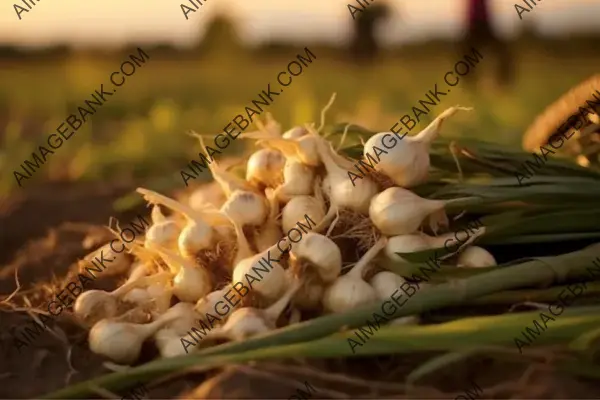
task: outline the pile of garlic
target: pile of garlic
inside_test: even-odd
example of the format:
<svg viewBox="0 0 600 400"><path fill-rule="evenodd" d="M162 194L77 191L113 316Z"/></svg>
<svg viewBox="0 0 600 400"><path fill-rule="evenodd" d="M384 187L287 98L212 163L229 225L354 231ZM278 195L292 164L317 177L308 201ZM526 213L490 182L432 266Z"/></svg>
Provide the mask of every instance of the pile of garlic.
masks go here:
<svg viewBox="0 0 600 400"><path fill-rule="evenodd" d="M429 236L422 232L425 223L438 228L448 222L444 207L453 201L430 200L420 197L406 188L425 180L429 163L428 145L438 134L442 122L457 109L448 109L419 135L402 140L380 157L376 172L399 186L383 187L374 174L352 182L347 172L354 162L340 155L311 125L296 127L284 133L272 118L257 132L242 135L262 147L247 159L245 180L233 175L210 157L209 167L215 182L198 189L184 203L147 189L139 188L138 192L152 205L152 224L143 241L136 242L130 250L136 258L125 284L111 292L90 290L79 296L74 306L74 314L90 326L89 345L91 350L118 363L131 364L138 360L144 341L152 340L163 358L185 354L181 339L219 299L256 266L258 260L270 251L275 252L279 262L218 324L210 333L211 340L240 340L323 313L339 313L386 298L392 284L403 282L403 278L388 271L375 270L372 261L380 254L398 260L397 253L411 253L441 247L444 236ZM467 245L457 249L458 264L468 267L495 266L494 257L483 248ZM289 233L308 214L317 223L297 241ZM342 245L362 235L369 238L368 250L357 245L349 249ZM371 137L365 146L365 154L389 132L382 132Z"/></svg>

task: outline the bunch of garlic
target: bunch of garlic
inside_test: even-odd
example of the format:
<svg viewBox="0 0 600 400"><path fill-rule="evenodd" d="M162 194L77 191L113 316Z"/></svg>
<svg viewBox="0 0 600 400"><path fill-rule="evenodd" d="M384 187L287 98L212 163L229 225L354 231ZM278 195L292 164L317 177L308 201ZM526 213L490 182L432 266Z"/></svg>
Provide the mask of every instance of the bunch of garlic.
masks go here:
<svg viewBox="0 0 600 400"><path fill-rule="evenodd" d="M470 199L436 200L422 198L407 189L426 180L429 163L428 147L445 119L464 108L454 107L447 110L415 137L402 139L386 154L382 154L376 169L398 185L385 188L369 175L352 182L348 172L355 162L340 155L312 125L295 127L283 133L280 126L271 117L259 131L243 134L243 138L252 139L262 147L248 157L244 179L223 168L209 153L201 136L197 135L215 182L208 189L197 189L186 203L145 188L136 189L152 207L152 224L143 241L136 241L134 255L140 260L130 267L131 275L125 284L112 292L89 290L76 299L75 314L93 326L89 337L90 349L117 362L129 364L137 361L143 341L153 338L163 358L188 353L181 339L208 315L242 284L248 288L247 295L239 296L213 329L204 343L211 344L217 340L240 340L275 329L278 324L293 323L284 311L289 304L295 316L306 312L338 313L387 299L407 281L393 272L370 270L379 254L397 262L406 262L402 255L456 245L452 255L461 267L486 267L496 264L492 255L471 243L486 230L480 228L471 239L455 244L451 232L432 237L422 232L425 224L445 226L447 206L469 201ZM341 239L352 239L351 231L362 224L376 233L368 249L340 247ZM374 146L379 146L389 133L384 132L371 136L365 145L365 154ZM143 324L130 316L143 309L149 319ZM333 237L337 224L351 228ZM300 222L308 222L307 215L313 223L303 232ZM171 210L169 216L162 214L165 209Z"/></svg>

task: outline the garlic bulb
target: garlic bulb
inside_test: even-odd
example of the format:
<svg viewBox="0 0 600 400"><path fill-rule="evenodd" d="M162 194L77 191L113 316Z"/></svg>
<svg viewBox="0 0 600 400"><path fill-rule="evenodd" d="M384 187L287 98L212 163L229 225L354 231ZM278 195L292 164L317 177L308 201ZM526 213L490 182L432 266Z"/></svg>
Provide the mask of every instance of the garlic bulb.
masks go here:
<svg viewBox="0 0 600 400"><path fill-rule="evenodd" d="M144 241L144 247L150 247L154 245L164 247L171 248L176 246L180 233L180 229L176 221L168 219L164 219L163 221L155 223L147 230ZM154 209L159 208L156 205Z"/></svg>
<svg viewBox="0 0 600 400"><path fill-rule="evenodd" d="M298 221L304 221L307 214L312 220L317 221L317 223L323 220L325 216L325 205L323 199L319 200L317 197L307 196L294 196L283 209L281 219L283 231L288 232L297 226Z"/></svg>
<svg viewBox="0 0 600 400"><path fill-rule="evenodd" d="M177 315L171 321L165 324L165 328L168 328L174 331L180 335L186 334L190 329L190 327L195 325L197 320L202 316L196 312L194 304L185 302L180 302L169 308L160 317L166 318L172 315Z"/></svg>
<svg viewBox="0 0 600 400"><path fill-rule="evenodd" d="M408 262L408 260L406 260L396 253L407 253L420 252L430 248L429 242L423 233L413 233L411 234L407 234L390 237L385 248L385 255L391 260L395 261Z"/></svg>
<svg viewBox="0 0 600 400"><path fill-rule="evenodd" d="M340 275L342 264L342 257L340 249L332 240L325 236L317 233L309 232L303 236L303 238L298 244L294 246L291 252L298 260L309 263L319 275L323 282L327 283L332 282Z"/></svg>
<svg viewBox="0 0 600 400"><path fill-rule="evenodd" d="M321 139L317 141L317 147L326 169L330 187L330 195L331 207L328 216L334 215L336 210L340 208L346 208L365 214L368 212L371 199L378 192L378 188L375 182L366 177L354 183L350 180L348 172L337 165L332 156L333 150L330 144Z"/></svg>
<svg viewBox="0 0 600 400"><path fill-rule="evenodd" d="M377 294L378 299L383 300L389 299L393 293L399 289L406 281L403 277L389 271L381 271L373 276L369 281L370 285L374 288ZM419 283L419 289L428 285L423 283Z"/></svg>
<svg viewBox="0 0 600 400"><path fill-rule="evenodd" d="M162 358L169 358L181 356L186 354L185 350L181 344L181 338L182 334L177 333L176 331L170 328L162 328L155 333L153 337L156 345Z"/></svg>
<svg viewBox="0 0 600 400"><path fill-rule="evenodd" d="M103 318L111 318L117 316L119 309L119 299L131 290L158 281L163 281L168 278L168 274L160 273L152 276L138 278L134 280L129 280L123 285L111 292L100 290L88 290L80 294L77 298L73 307L74 315L86 323L91 324Z"/></svg>
<svg viewBox="0 0 600 400"><path fill-rule="evenodd" d="M274 190L269 188L264 191L269 204L269 212L266 221L260 229L259 233L256 235L255 240L256 247L259 252L263 251L269 248L272 244L277 242L281 238L282 234L280 226L277 218L279 214L279 203Z"/></svg>
<svg viewBox="0 0 600 400"><path fill-rule="evenodd" d="M291 158L286 160L283 170L283 184L277 187L277 196L283 201L288 201L295 196L306 195L312 194L313 190L313 183L315 176L315 172L313 168Z"/></svg>
<svg viewBox="0 0 600 400"><path fill-rule="evenodd" d="M404 136L400 138L392 132L381 132L370 137L364 145L364 157L367 158L375 152L374 147L385 153L377 157L378 161L373 167L393 180L395 184L407 188L415 186L426 181L430 164L429 149L431 144L437 137L443 122L460 110L472 110L468 108L456 106L447 109L422 131L415 136Z"/></svg>
<svg viewBox="0 0 600 400"><path fill-rule="evenodd" d="M174 252L164 248L157 248L153 250L160 254L174 276L173 283L173 292L178 299L185 302L190 302L194 303L211 291L211 278L209 273L202 267L198 267L192 262L185 258L180 256Z"/></svg>
<svg viewBox="0 0 600 400"><path fill-rule="evenodd" d="M137 360L140 354L143 342L152 335L159 329L179 316L172 314L165 317L161 317L152 323L143 325L124 322L118 322L108 319L104 319L96 323L92 328L89 333L88 339L90 350L95 353L109 358L116 363L125 364L132 364Z"/></svg>
<svg viewBox="0 0 600 400"><path fill-rule="evenodd" d="M377 294L374 288L362 279L363 271L367 266L385 246L386 242L386 238L381 238L372 248L367 251L350 271L336 279L325 291L323 298L323 306L326 311L332 313L339 313L351 310L359 306L373 302L377 300Z"/></svg>
<svg viewBox="0 0 600 400"><path fill-rule="evenodd" d="M375 226L385 235L391 236L396 235L409 234L417 231L427 217L436 212L442 210L448 205L464 201L467 199L462 198L450 200L432 200L423 198L406 189L398 187L390 187L372 198L369 209L369 216Z"/></svg>
<svg viewBox="0 0 600 400"><path fill-rule="evenodd" d="M286 249L288 239L284 239L280 248L277 244L267 250L254 256L246 258L238 262L234 269L232 280L233 283L241 282L246 286L251 287L253 292L269 302L275 301L285 291L287 284L287 280L284 268L280 265L279 259L284 252L279 248ZM251 283L246 275L254 278Z"/></svg>
<svg viewBox="0 0 600 400"><path fill-rule="evenodd" d="M309 133L296 139L279 139L273 138L264 140L264 143L268 146L276 149L283 153L286 159L291 159L295 161L309 166L316 167L322 163L317 148L317 143L320 138L312 133Z"/></svg>
<svg viewBox="0 0 600 400"><path fill-rule="evenodd" d="M460 267L468 267L472 268L487 267L496 266L497 264L495 259L491 253L481 247L475 246L468 246L459 256L456 264Z"/></svg>
<svg viewBox="0 0 600 400"><path fill-rule="evenodd" d="M250 307L245 307L235 310L228 319L221 329L215 329L210 336L226 338L236 341L241 341L253 336L267 332L275 328L277 319L285 309L293 296L300 286L300 282L295 281L289 289L274 303L266 309L262 310Z"/></svg>
<svg viewBox="0 0 600 400"><path fill-rule="evenodd" d="M212 225L221 224L228 224L229 220L225 217L219 214L216 210L212 212L207 210L203 211L197 211L186 205L168 197L147 189L142 188L138 188L137 192L143 195L148 202L156 204L161 204L184 215L187 220L187 224L181 231L178 238L178 244L179 252L185 257L194 258L199 251L207 249L211 247L214 237L214 231ZM155 245L156 243L150 242L149 245ZM166 246L159 246L164 248Z"/></svg>
<svg viewBox="0 0 600 400"><path fill-rule="evenodd" d="M230 294L232 303L237 298L236 306L231 307L237 307L241 303L242 297L233 290L231 284L229 284L223 288L219 290L214 291L208 294L199 300L194 307L194 308L199 314L204 315L208 313L214 313L216 307L218 303L223 301L225 295L229 292L234 292Z"/></svg>
<svg viewBox="0 0 600 400"><path fill-rule="evenodd" d="M247 163L246 174L246 180L255 184L261 184L268 187L275 187L281 184L283 180L283 170L286 160L282 153L274 149L261 149L250 156Z"/></svg>
<svg viewBox="0 0 600 400"><path fill-rule="evenodd" d="M234 191L221 208L221 211L230 218L238 223L242 226L249 225L260 225L265 221L268 211L268 207L263 197L253 192L247 191Z"/></svg>
<svg viewBox="0 0 600 400"><path fill-rule="evenodd" d="M293 298L293 303L296 308L303 310L315 310L320 307L325 289L324 284L321 282L307 278L300 288L295 294Z"/></svg>

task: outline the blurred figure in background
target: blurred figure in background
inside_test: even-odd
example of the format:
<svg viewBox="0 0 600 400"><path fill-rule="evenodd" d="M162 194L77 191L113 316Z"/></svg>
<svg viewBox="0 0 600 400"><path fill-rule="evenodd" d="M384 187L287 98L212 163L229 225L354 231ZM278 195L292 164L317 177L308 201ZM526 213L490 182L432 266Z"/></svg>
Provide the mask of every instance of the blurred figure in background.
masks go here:
<svg viewBox="0 0 600 400"><path fill-rule="evenodd" d="M496 35L491 24L491 20L488 0L467 0L468 4L467 11L467 29L464 41L464 50L461 55L473 53L471 50L474 46L486 59L489 53L495 60L495 73L496 81L502 85L509 85L513 78L513 74L512 59L506 43Z"/></svg>
<svg viewBox="0 0 600 400"><path fill-rule="evenodd" d="M351 39L350 48L351 55L356 62L372 62L378 54L379 48L375 34L376 25L382 20L388 17L390 13L389 6L379 3L373 4L371 3L364 9L356 13L353 23L353 34Z"/></svg>

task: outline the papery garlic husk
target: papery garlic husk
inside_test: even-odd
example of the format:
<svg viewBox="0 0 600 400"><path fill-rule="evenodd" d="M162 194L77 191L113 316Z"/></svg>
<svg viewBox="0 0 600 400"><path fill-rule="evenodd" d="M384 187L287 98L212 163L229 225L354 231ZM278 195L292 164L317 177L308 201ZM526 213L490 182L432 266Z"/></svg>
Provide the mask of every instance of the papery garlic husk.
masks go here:
<svg viewBox="0 0 600 400"><path fill-rule="evenodd" d="M391 187L372 197L369 209L369 215L372 222L384 235L391 236L409 234L417 231L427 217L435 212L443 210L448 205L455 203L459 203L472 199L463 198L448 200L436 200L426 199L419 196L406 189L398 187Z"/></svg>
<svg viewBox="0 0 600 400"><path fill-rule="evenodd" d="M291 139L293 140L298 139L308 134L308 130L305 127L301 126L296 126L292 128L283 133L282 136L285 139Z"/></svg>
<svg viewBox="0 0 600 400"><path fill-rule="evenodd" d="M459 256L457 260L457 265L461 267L475 268L497 266L497 263L493 255L483 248L478 246L468 246L462 252Z"/></svg>
<svg viewBox="0 0 600 400"><path fill-rule="evenodd" d="M198 211L205 209L207 205L219 210L226 200L225 194L218 183L214 181L211 182L206 183L193 191L188 200L188 203L191 208Z"/></svg>
<svg viewBox="0 0 600 400"><path fill-rule="evenodd" d="M277 188L277 195L282 201L286 202L295 196L306 195L311 195L313 192L313 184L315 176L315 172L313 168L306 165L293 159L287 159L283 171L283 184Z"/></svg>
<svg viewBox="0 0 600 400"><path fill-rule="evenodd" d="M374 168L388 177L397 185L407 188L423 183L427 180L430 161L429 151L431 143L437 138L442 124L445 120L460 110L472 110L469 108L456 106L447 109L422 131L415 136L404 136L400 137L392 132L381 132L370 137L364 146L364 157L368 159L375 154L374 146L383 151L378 157L379 161L375 164Z"/></svg>
<svg viewBox="0 0 600 400"><path fill-rule="evenodd" d="M162 273L151 276L138 278L134 280L129 280L123 285L111 292L100 290L88 290L80 294L77 298L74 304L73 309L75 316L90 325L104 318L111 318L117 316L119 311L119 303L121 298L134 288L139 288L157 281L163 281L168 278L169 273Z"/></svg>
<svg viewBox="0 0 600 400"><path fill-rule="evenodd" d="M283 232L289 232L291 229L296 228L299 221L305 221L307 215L318 224L325 216L325 205L323 201L313 196L296 196L291 199L282 210L281 221Z"/></svg>
<svg viewBox="0 0 600 400"><path fill-rule="evenodd" d="M163 248L151 249L160 254L174 276L173 281L173 293L179 299L185 302L194 303L209 293L210 293L212 285L210 274L202 267L197 267L195 263L170 250Z"/></svg>
<svg viewBox="0 0 600 400"><path fill-rule="evenodd" d="M160 318L149 324L142 325L124 322L118 322L108 319L104 319L96 323L91 329L89 333L88 340L90 350L95 353L109 358L113 361L122 364L132 364L137 360L140 354L143 342L149 337L166 324L172 320L176 316L169 316L164 318Z"/></svg>
<svg viewBox="0 0 600 400"><path fill-rule="evenodd" d="M416 233L393 236L389 238L385 250L385 254L387 258L394 261L410 262L396 253L411 253L424 251L430 248L429 240L420 232Z"/></svg>
<svg viewBox="0 0 600 400"><path fill-rule="evenodd" d="M216 209L210 209L206 208L201 211L197 211L185 204L156 192L143 188L138 188L137 192L141 194L148 202L156 204L161 204L184 215L187 220L186 226L181 231L178 238L178 246L180 254L187 258L194 259L197 253L202 250L210 248L215 237L213 227L217 225L229 224L231 222ZM149 242L150 246L157 244ZM163 245L158 247L168 248Z"/></svg>
<svg viewBox="0 0 600 400"><path fill-rule="evenodd" d="M285 290L287 286L287 280L285 271L279 262L272 260L279 260L283 252L281 249L286 249L288 239L284 239L279 245L274 245L268 250L251 257L246 258L238 262L233 271L232 283L242 282L246 287L250 284L252 292L267 301L271 303L278 299ZM246 274L256 279L258 279L251 282L247 279ZM271 267L269 269L269 262Z"/></svg>
<svg viewBox="0 0 600 400"><path fill-rule="evenodd" d="M288 304L293 296L301 285L300 281L294 281L282 296L274 303L266 309L262 310L249 307L245 307L235 310L230 316L222 328L227 338L237 341L241 341L253 336L275 329L277 320Z"/></svg>
<svg viewBox="0 0 600 400"><path fill-rule="evenodd" d="M400 276L392 272L388 271L381 271L376 274L369 280L369 284L372 286L380 300L384 300L389 299L392 294L396 291L399 290L400 286L406 282L406 280Z"/></svg>
<svg viewBox="0 0 600 400"><path fill-rule="evenodd" d="M233 289L231 283L219 290L214 291L208 294L196 302L194 308L199 314L204 315L215 312L215 308L219 302L224 302L224 296L229 296L226 298L230 299L231 308L235 308L241 306L243 298ZM235 303L235 306L231 305Z"/></svg>
<svg viewBox="0 0 600 400"><path fill-rule="evenodd" d="M298 139L271 138L265 139L261 142L268 146L276 149L282 152L287 160L291 159L309 166L316 167L322 163L317 148L317 141L320 139L316 134L309 133L296 138Z"/></svg>
<svg viewBox="0 0 600 400"><path fill-rule="evenodd" d="M230 218L234 220L242 226L249 225L260 225L265 221L268 211L267 203L263 197L253 192L245 191L234 191L221 208L221 211Z"/></svg>
<svg viewBox="0 0 600 400"><path fill-rule="evenodd" d="M286 159L280 151L266 148L257 151L252 154L247 161L246 176L246 180L254 184L261 184L265 186L275 188L283 182L283 170Z"/></svg>
<svg viewBox="0 0 600 400"><path fill-rule="evenodd" d="M183 348L181 340L182 334L177 333L176 331L170 328L163 328L156 332L153 337L156 345L162 358L169 358L181 356L187 354L184 348Z"/></svg>
<svg viewBox="0 0 600 400"><path fill-rule="evenodd" d="M342 264L342 257L340 249L332 240L325 236L318 233L309 232L303 236L302 240L292 248L291 252L299 261L307 262L319 276L323 282L328 283L332 282L340 276Z"/></svg>
<svg viewBox="0 0 600 400"><path fill-rule="evenodd" d="M162 222L154 224L147 230L144 241L144 246L149 247L155 245L170 248L175 248L181 231L178 223L172 220L166 220Z"/></svg>
<svg viewBox="0 0 600 400"><path fill-rule="evenodd" d="M282 235L282 232L277 218L279 214L279 203L276 195L274 189L266 188L265 193L269 206L269 214L266 221L255 236L254 239L255 245L259 252L266 250L280 239Z"/></svg>
<svg viewBox="0 0 600 400"><path fill-rule="evenodd" d="M362 275L365 269L369 264L385 246L386 242L386 238L381 238L372 248L367 251L350 271L336 279L330 286L326 288L322 301L325 311L332 313L339 313L351 310L357 307L377 301L377 293L373 287L363 280Z"/></svg>
<svg viewBox="0 0 600 400"><path fill-rule="evenodd" d="M171 321L164 325L167 328L171 329L180 335L185 335L191 328L191 327L196 325L196 321L202 316L195 310L195 304L185 302L181 302L174 305L160 316L166 318L172 315L176 316Z"/></svg>
<svg viewBox="0 0 600 400"><path fill-rule="evenodd" d="M330 187L329 197L332 205L331 209L342 208L347 208L364 214L368 213L371 200L378 192L377 184L368 177L357 179L353 182L349 177L348 171L341 168L334 160L332 155L334 152L330 144L319 138L317 142L317 149L327 171L328 180Z"/></svg>

